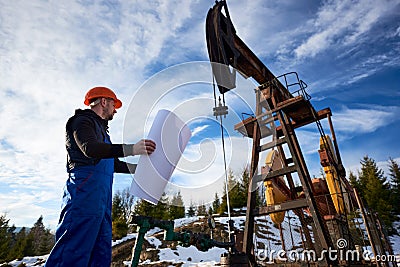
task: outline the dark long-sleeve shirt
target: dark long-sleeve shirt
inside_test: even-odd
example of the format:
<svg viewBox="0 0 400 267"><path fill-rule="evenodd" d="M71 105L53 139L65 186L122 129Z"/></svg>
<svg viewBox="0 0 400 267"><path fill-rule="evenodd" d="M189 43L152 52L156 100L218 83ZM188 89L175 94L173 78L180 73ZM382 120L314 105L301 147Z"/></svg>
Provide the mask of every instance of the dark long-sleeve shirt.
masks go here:
<svg viewBox="0 0 400 267"><path fill-rule="evenodd" d="M132 164L121 161L117 158L132 154L133 149L133 145L117 144L113 144L105 142L105 138L109 138L107 133L108 129L108 122L97 115L94 111L88 109L86 110L76 110L75 115L68 120L66 128L66 145L68 153L68 164L70 169L77 165L84 165L96 163L101 159L108 158L114 158L114 171L118 173L133 173L136 168L136 164Z"/></svg>

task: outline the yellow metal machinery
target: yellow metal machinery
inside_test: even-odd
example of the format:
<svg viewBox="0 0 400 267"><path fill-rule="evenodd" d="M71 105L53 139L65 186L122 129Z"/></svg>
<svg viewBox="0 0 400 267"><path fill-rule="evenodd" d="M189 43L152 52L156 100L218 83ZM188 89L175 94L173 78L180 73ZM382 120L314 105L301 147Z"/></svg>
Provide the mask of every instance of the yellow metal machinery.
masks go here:
<svg viewBox="0 0 400 267"><path fill-rule="evenodd" d="M278 186L277 183L284 184L283 177L278 177L275 182L272 180L268 180L264 182L265 190L265 196L267 205L276 205L280 204L288 199L287 194L285 194L281 188L283 186ZM273 170L277 170L282 169L283 165L282 160L277 150L271 150L268 154L265 161L265 165L262 169L262 172L268 172L272 169ZM285 210L280 212L272 213L270 215L271 219L275 224L279 225L283 222L285 215Z"/></svg>
<svg viewBox="0 0 400 267"><path fill-rule="evenodd" d="M327 163L321 163L325 174L325 179L312 179L312 186L314 195L324 195L329 194L337 214L343 214L345 207L350 207L349 199L341 192L348 192L344 185L339 182L338 175L335 169ZM264 181L265 191L265 197L267 206L271 206L280 204L286 201L290 198L290 190L286 185L282 176L275 179ZM271 150L266 157L265 164L261 169L261 173L267 174L273 170L279 170L283 168L282 158L277 150ZM320 153L325 153L325 145L328 145L330 150L334 152L332 142L329 136L325 136L325 143L322 137L320 139ZM269 214L273 222L278 225L282 223L285 215L285 211L279 212ZM324 205L323 201L322 203L317 203L321 206ZM348 208L346 211L351 212ZM336 156L334 159L337 162Z"/></svg>
<svg viewBox="0 0 400 267"><path fill-rule="evenodd" d="M232 253L221 261L221 266L318 266L367 266L372 264L390 267L391 263L366 262L360 259L350 259L321 257L315 260L279 261L271 257L267 261L257 258L258 244L257 238L259 229L266 229L264 216L269 216L274 224L279 226L280 234L280 244L283 250L313 251L320 255L324 251L335 249L344 253L358 249L354 238L361 234L354 233L358 219L354 220L356 212L361 212L368 236L368 243L375 253L388 253L390 246L372 232L378 233L377 218L367 218L368 212L346 179L331 118L332 114L330 109L315 110L305 89L308 85L301 80L294 71L276 77L247 46L237 35L225 1L217 1L207 14L206 25L207 46L215 80L221 96L235 88L236 71L246 77L251 77L260 84L255 90L256 106L254 115L235 125L235 129L252 140L252 157L250 169L251 176L248 197L242 253ZM321 137L319 155L326 178L311 179L296 133L297 129L307 125L315 125ZM265 198L261 205L257 204L258 184L264 184ZM326 133L320 121L327 118L332 139ZM259 166L260 154L269 151L264 167ZM294 241L295 234L301 239L298 243ZM346 240L346 247L339 244L341 240ZM296 221L298 225L293 229L291 221ZM358 242L366 242L363 237Z"/></svg>
<svg viewBox="0 0 400 267"><path fill-rule="evenodd" d="M340 182L338 174L336 170L329 163L321 162L326 176L326 181L333 203L338 214L344 214L345 207L349 207L348 198L347 199L347 205L344 204L345 198L342 192L346 192L346 190L342 183ZM333 145L331 140L328 135L320 138L320 153L325 153L321 151L327 150L334 151ZM334 155L333 159L337 165L337 159ZM326 145L329 148L325 148ZM351 212L348 209L347 212Z"/></svg>

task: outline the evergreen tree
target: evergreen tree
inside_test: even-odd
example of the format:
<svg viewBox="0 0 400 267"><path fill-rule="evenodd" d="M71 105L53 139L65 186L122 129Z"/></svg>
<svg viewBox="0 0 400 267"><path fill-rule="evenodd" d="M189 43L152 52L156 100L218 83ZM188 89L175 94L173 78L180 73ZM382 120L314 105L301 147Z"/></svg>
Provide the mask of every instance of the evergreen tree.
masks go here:
<svg viewBox="0 0 400 267"><path fill-rule="evenodd" d="M155 206L155 205L142 199L141 199L134 205L133 214L136 215L147 216L151 216L152 210Z"/></svg>
<svg viewBox="0 0 400 267"><path fill-rule="evenodd" d="M367 188L366 189L367 185L372 177L374 177L380 179L384 179L383 175L383 171L379 169L378 168L375 161L367 156L363 156L365 157L360 161L361 167L361 172L359 172L358 179L358 187L360 195L364 196L366 192L365 192Z"/></svg>
<svg viewBox="0 0 400 267"><path fill-rule="evenodd" d="M7 256L8 260L7 261L13 260L14 259L13 254L13 250L16 243L16 229L15 225L13 225L7 228L9 229L7 230L8 234L11 238L10 247L8 249Z"/></svg>
<svg viewBox="0 0 400 267"><path fill-rule="evenodd" d="M380 218L384 224L390 231L392 227L393 218L391 214L392 207L390 203L390 188L388 183L383 175L383 171L377 167L375 161L367 156L365 156L360 162L362 166L359 175L359 182L360 192L370 208L378 213Z"/></svg>
<svg viewBox="0 0 400 267"><path fill-rule="evenodd" d="M231 209L236 208L243 207L243 205L241 205L241 198L242 194L241 185L239 182L235 184L235 186L229 191L230 207Z"/></svg>
<svg viewBox="0 0 400 267"><path fill-rule="evenodd" d="M123 197L122 193L119 191L114 195L112 203L112 236L113 240L121 239L123 237L127 235L128 231L128 223L125 214Z"/></svg>
<svg viewBox="0 0 400 267"><path fill-rule="evenodd" d="M54 238L49 229L45 229L45 230L41 238L38 249L36 255L44 255L50 253L51 250L54 244Z"/></svg>
<svg viewBox="0 0 400 267"><path fill-rule="evenodd" d="M190 217L194 217L196 214L196 209L192 201L191 201L190 205L187 211L187 216Z"/></svg>
<svg viewBox="0 0 400 267"><path fill-rule="evenodd" d="M250 172L249 167L244 167L242 171L242 182L241 180L242 185L241 197L242 198L240 203L241 207L247 207L247 203L248 193L250 185ZM263 187L261 187L257 190L256 199L256 204L257 206L262 204L263 195L264 195Z"/></svg>
<svg viewBox="0 0 400 267"><path fill-rule="evenodd" d="M392 186L391 187L392 196L391 200L393 208L393 210L396 215L400 215L400 168L397 162L395 161L391 158L389 158L389 174L391 181Z"/></svg>
<svg viewBox="0 0 400 267"><path fill-rule="evenodd" d="M215 213L219 212L221 204L221 202L217 192L216 191L215 196L212 206L214 214Z"/></svg>
<svg viewBox="0 0 400 267"><path fill-rule="evenodd" d="M241 208L247 206L247 200L249 181L249 173L247 168L244 168L241 175L241 179L236 179L234 176L232 171L230 169L228 176L228 182L230 207L231 209L236 208ZM222 202L218 210L220 214L221 214L227 211L227 197L225 194L222 198Z"/></svg>
<svg viewBox="0 0 400 267"><path fill-rule="evenodd" d="M169 199L165 192L164 192L161 197L157 204L152 210L150 216L157 219L164 219L164 220L168 219L169 215L169 211L170 207Z"/></svg>
<svg viewBox="0 0 400 267"><path fill-rule="evenodd" d="M8 257L9 252L9 248L11 245L12 240L12 236L9 230L9 219L7 219L5 213L4 215L0 215L0 263L2 263L9 260Z"/></svg>
<svg viewBox="0 0 400 267"><path fill-rule="evenodd" d="M170 219L170 205L168 197L164 192L156 205L142 199L141 199L134 205L133 212L131 212L135 215L146 216L154 217L152 218L159 219ZM183 209L184 211L184 206Z"/></svg>
<svg viewBox="0 0 400 267"><path fill-rule="evenodd" d="M200 216L205 216L207 215L207 211L206 207L204 203L203 203L197 207L197 215Z"/></svg>
<svg viewBox="0 0 400 267"><path fill-rule="evenodd" d="M10 259L21 259L26 255L28 254L27 239L27 234L26 229L24 226L15 236L15 243L12 247L9 256Z"/></svg>
<svg viewBox="0 0 400 267"><path fill-rule="evenodd" d="M359 194L360 192L360 186L359 181L357 177L354 173L350 171L348 179L352 187L356 189L358 192Z"/></svg>
<svg viewBox="0 0 400 267"><path fill-rule="evenodd" d="M29 233L29 235L32 235L33 239L33 244L32 242L34 253L35 253L39 251L41 247L41 241L45 233L45 227L43 223L43 218L44 217L40 216L31 229ZM29 256L33 256L35 255L31 255ZM40 254L35 254L38 255Z"/></svg>
<svg viewBox="0 0 400 267"><path fill-rule="evenodd" d="M124 216L123 208L122 197L119 191L113 196L112 205L112 219L115 220Z"/></svg>
<svg viewBox="0 0 400 267"><path fill-rule="evenodd" d="M127 236L128 230L128 225L127 221L124 218L120 217L116 217L118 218L113 218L112 223L112 238L113 240L117 240Z"/></svg>
<svg viewBox="0 0 400 267"><path fill-rule="evenodd" d="M230 203L230 207L232 210L232 202L235 202L235 199L238 193L237 190L234 190L235 186L236 186L237 182L231 169L228 172L228 186L226 186L226 182L224 182L224 185L223 192L226 192L226 188L228 188L229 199ZM225 193L222 198L222 201L219 210L219 214L224 214L222 213L227 212L228 207L227 202L227 196Z"/></svg>
<svg viewBox="0 0 400 267"><path fill-rule="evenodd" d="M34 239L33 234L32 236L29 232L26 237L26 248L24 252L24 256L31 256L35 255L35 253L33 245Z"/></svg>
<svg viewBox="0 0 400 267"><path fill-rule="evenodd" d="M247 194L250 183L250 174L249 169L248 167L244 167L242 171L242 182L246 196L247 199Z"/></svg>
<svg viewBox="0 0 400 267"><path fill-rule="evenodd" d="M39 218L31 229L28 235L27 240L28 245L32 247L32 248L31 252L30 249L26 252L29 254L24 256L34 256L43 255L49 253L52 248L54 244L54 239L49 229L46 229L43 223L43 216L40 216Z"/></svg>
<svg viewBox="0 0 400 267"><path fill-rule="evenodd" d="M241 175L241 180L239 184L238 182L238 194L237 207L239 208L246 207L247 205L248 188L249 188L250 177L249 173L248 168L244 168Z"/></svg>
<svg viewBox="0 0 400 267"><path fill-rule="evenodd" d="M172 199L171 202L169 209L169 219L185 218L185 209L182 197L179 191L178 192Z"/></svg>
<svg viewBox="0 0 400 267"><path fill-rule="evenodd" d="M223 214L226 212L227 212L227 197L225 193L222 197L222 199L218 212L218 214L222 215Z"/></svg>
<svg viewBox="0 0 400 267"><path fill-rule="evenodd" d="M213 210L212 206L209 206L208 211L208 215L211 216L213 215Z"/></svg>

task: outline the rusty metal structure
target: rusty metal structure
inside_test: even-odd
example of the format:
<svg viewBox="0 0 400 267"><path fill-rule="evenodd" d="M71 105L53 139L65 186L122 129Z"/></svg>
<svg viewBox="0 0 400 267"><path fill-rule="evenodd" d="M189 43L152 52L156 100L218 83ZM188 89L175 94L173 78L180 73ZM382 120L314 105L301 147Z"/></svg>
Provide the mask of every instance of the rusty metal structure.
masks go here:
<svg viewBox="0 0 400 267"><path fill-rule="evenodd" d="M307 84L299 78L297 73L291 72L276 77L237 35L225 1L217 1L207 14L206 23L206 32L207 46L214 76L221 96L235 88L236 71L245 77L251 77L260 84L255 90L256 106L254 115L235 125L235 129L252 140L252 157L250 169L251 178L248 195L245 230L241 252L225 255L221 260L221 266L318 266L393 266L393 262L366 261L362 259L351 259L322 257L316 260L305 259L293 261L270 259L262 261L256 257L257 251L257 235L263 216L280 213L297 219L297 235L301 241L295 244L291 231L292 249L299 251L314 251L318 254L334 249L343 254L349 251L356 251L360 249L360 242L368 242L366 246L372 248L374 255L390 253L390 244L379 226L378 218L369 212L360 198L347 181L338 146L331 118L332 114L330 108L315 110L306 91ZM311 179L296 133L297 129L312 124L316 126L321 137L319 154L321 164L328 179ZM287 200L277 203L256 202L260 182L268 183ZM260 154L269 150L276 150L282 162L280 169L259 168ZM283 250L288 250L288 243L281 222L278 226L281 234L279 243ZM327 118L331 139L325 132L320 121ZM367 238L359 238L359 232L367 233ZM362 214L362 220L355 217L356 212ZM360 230L356 225L362 223L366 226ZM346 240L346 247L339 243ZM287 231L291 227L289 217ZM296 186L295 179L301 183Z"/></svg>

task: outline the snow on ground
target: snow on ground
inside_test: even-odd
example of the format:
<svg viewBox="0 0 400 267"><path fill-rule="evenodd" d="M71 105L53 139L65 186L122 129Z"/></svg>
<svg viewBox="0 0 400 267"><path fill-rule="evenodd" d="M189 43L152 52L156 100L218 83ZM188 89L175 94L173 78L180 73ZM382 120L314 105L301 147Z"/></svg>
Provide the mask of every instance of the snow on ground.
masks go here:
<svg viewBox="0 0 400 267"><path fill-rule="evenodd" d="M400 237L399 235L395 235L390 237L390 242L391 240L393 250L396 255L400 255ZM395 221L393 225L394 228L398 230L397 231L400 235L400 221Z"/></svg>
<svg viewBox="0 0 400 267"><path fill-rule="evenodd" d="M147 241L155 247L158 248L162 243L162 241L157 238L153 236L147 236L146 234L145 238Z"/></svg>
<svg viewBox="0 0 400 267"><path fill-rule="evenodd" d="M149 243L160 250L159 255L159 262L167 261L173 263L183 263L182 267L189 266L215 266L220 260L220 256L224 253L228 251L223 248L217 248L215 247L205 252L199 251L195 246L183 247L178 245L176 249L166 248L158 248L162 243L162 241L152 235L164 231L159 228L154 228L146 233L145 238ZM194 223L205 216L196 216L196 217L176 219L174 222L175 228ZM141 263L150 263L150 260ZM156 264L158 262L151 262L152 264ZM226 218L222 218L226 221L229 220ZM128 265L131 263L127 262L125 263Z"/></svg>
<svg viewBox="0 0 400 267"><path fill-rule="evenodd" d="M398 263L398 266L400 266L400 237L399 235L389 236L390 242L391 242L393 251L396 256L396 259ZM393 225L396 230L397 228L398 233L400 233L400 221L395 221Z"/></svg>
<svg viewBox="0 0 400 267"><path fill-rule="evenodd" d="M396 236L390 236L389 238L392 245L393 251L395 255L400 255L400 236L398 235L394 235Z"/></svg>
<svg viewBox="0 0 400 267"><path fill-rule="evenodd" d="M183 263L183 266L192 266L190 267L200 266L204 267L213 266L220 261L220 255L227 251L222 248L213 248L205 252L199 251L194 246L186 247L177 246L177 250L173 250L169 248L162 248L159 253L160 261L167 261L173 263ZM49 255L43 255L45 256L29 257L25 257L21 260L16 260L9 262L7 266L16 267L22 263L24 263L26 267L43 266ZM151 244L157 248L161 245L161 240L160 240L152 235L164 231L158 227L151 229L146 233L145 239ZM197 221L204 216L197 216L189 218L175 219L175 227L181 227ZM136 238L138 233L129 234L120 240L111 242L113 246L121 243L127 240ZM130 266L130 262L126 262L126 266ZM151 262L152 264L156 264L158 262ZM0 264L0 267L5 265L7 264ZM145 263L150 263L150 261L146 261Z"/></svg>
<svg viewBox="0 0 400 267"><path fill-rule="evenodd" d="M195 217L184 218L176 219L174 220L174 224L175 228L178 227L179 227L190 224L190 223L198 221L199 219L205 217L203 216L193 216Z"/></svg>
<svg viewBox="0 0 400 267"><path fill-rule="evenodd" d="M233 220L234 224L233 223L234 228L239 229L243 229L243 226L246 220L246 216L240 216L236 217L232 217L231 219ZM228 225L229 218L227 217L219 217L215 218L215 221L220 223L223 224Z"/></svg>
<svg viewBox="0 0 400 267"><path fill-rule="evenodd" d="M159 255L160 261L158 262L167 261L173 263L183 263L183 267L203 267L214 266L219 263L221 254L225 253L227 251L222 248L213 248L205 252L199 251L193 246L187 247L177 246L176 250L169 248L159 248L162 242L153 235L164 230L158 228L154 228L147 232L145 237L148 242L160 250ZM26 257L21 260L16 260L9 262L7 266L16 267L22 263L24 263L26 267L43 266L48 256L47 254L43 256L33 257ZM276 236L279 240L279 233L278 229L274 228L267 218L262 219L267 220L264 226L267 236L260 237L264 234L260 234L259 239L263 239L267 237L271 237ZM396 235L390 237L394 252L400 263L400 236ZM197 217L185 218L175 220L175 227L180 227L197 221L203 217L195 216ZM245 222L245 216L231 217L234 222L234 228L238 229L242 229ZM113 246L118 244L126 240L136 238L137 234L129 234L129 235L120 240L113 242ZM225 217L218 217L220 218L215 218L216 222L222 223L227 225L229 218ZM396 222L394 226L400 231L400 222ZM130 262L126 262L126 266L130 266ZM151 263L148 260L142 263ZM5 264L0 264L0 267L7 265ZM293 220L291 224L297 224ZM151 262L153 264L157 264L157 262Z"/></svg>
<svg viewBox="0 0 400 267"><path fill-rule="evenodd" d="M120 240L112 241L112 246L114 246L121 243L131 239L133 239L137 237L137 233L131 233L133 234L129 234L121 239Z"/></svg>
<svg viewBox="0 0 400 267"><path fill-rule="evenodd" d="M25 257L21 260L15 260L6 264L0 264L0 266L5 266L3 265L15 267L20 266L21 263L24 263L26 267L37 266L44 266L44 264L48 257L48 255L43 255L45 256L26 257Z"/></svg>
<svg viewBox="0 0 400 267"><path fill-rule="evenodd" d="M178 246L176 251L169 248L161 249L159 254L160 258L160 261L165 261L177 263L182 262L184 263L183 266L197 266L193 264L200 263L209 263L214 265L220 261L220 256L227 251L222 248L217 248L215 247L205 252L198 251L196 247L192 246L188 247L182 247Z"/></svg>

